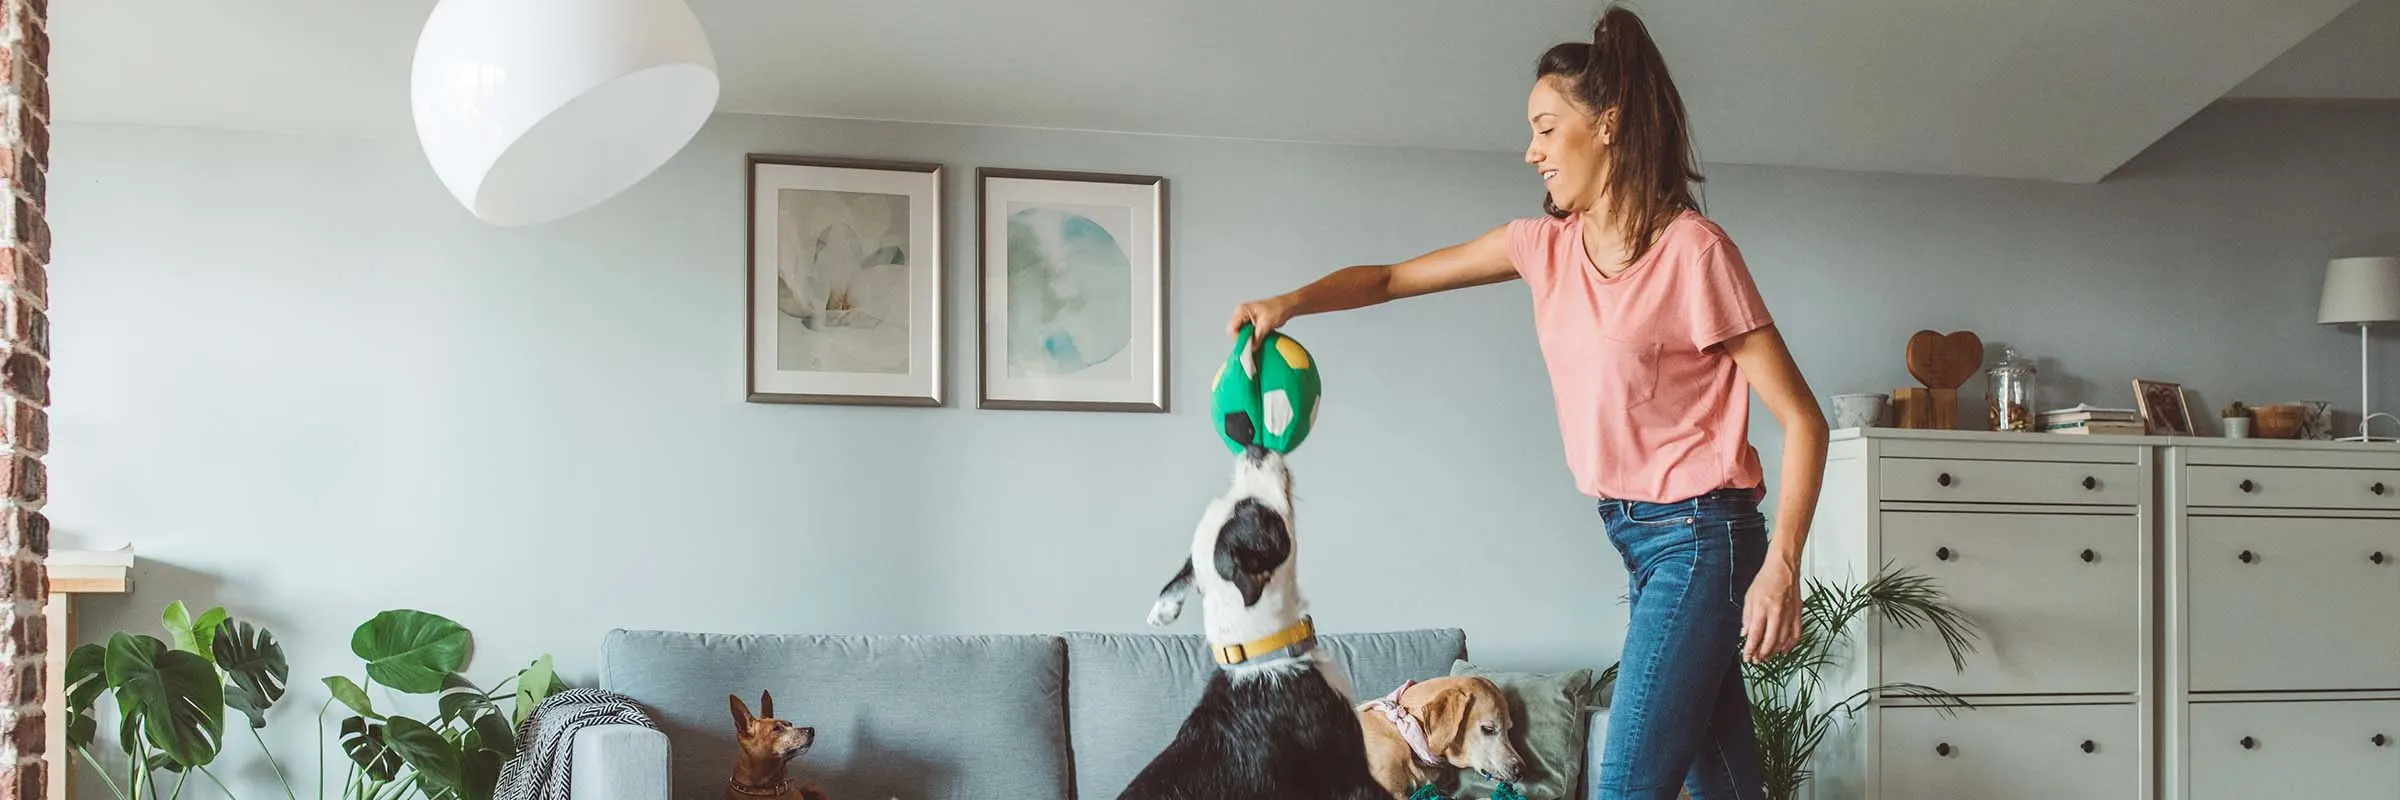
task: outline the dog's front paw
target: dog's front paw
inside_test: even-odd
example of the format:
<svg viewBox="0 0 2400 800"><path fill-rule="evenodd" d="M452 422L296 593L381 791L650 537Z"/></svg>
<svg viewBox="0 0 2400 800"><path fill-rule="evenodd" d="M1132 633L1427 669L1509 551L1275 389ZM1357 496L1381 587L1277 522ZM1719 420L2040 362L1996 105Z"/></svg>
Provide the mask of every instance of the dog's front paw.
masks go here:
<svg viewBox="0 0 2400 800"><path fill-rule="evenodd" d="M1165 627L1176 621L1179 617L1185 602L1179 598L1171 598L1163 597L1155 602L1148 615L1148 623L1154 627Z"/></svg>

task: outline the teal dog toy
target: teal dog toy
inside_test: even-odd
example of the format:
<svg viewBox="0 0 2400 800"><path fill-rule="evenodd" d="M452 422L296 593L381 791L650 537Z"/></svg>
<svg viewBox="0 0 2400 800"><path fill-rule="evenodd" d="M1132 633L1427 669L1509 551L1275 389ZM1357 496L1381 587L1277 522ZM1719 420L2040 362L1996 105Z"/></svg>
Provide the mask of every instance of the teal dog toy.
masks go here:
<svg viewBox="0 0 2400 800"><path fill-rule="evenodd" d="M1233 350L1215 377L1212 395L1213 421L1223 442L1231 452L1239 454L1252 444L1287 455L1304 441L1313 428L1321 396L1320 374L1309 352L1296 341L1278 331L1269 333L1259 348L1250 348L1254 329L1246 324L1238 333Z"/></svg>
<svg viewBox="0 0 2400 800"><path fill-rule="evenodd" d="M1428 783L1421 786L1411 794L1410 800L1452 800L1441 793L1439 789L1433 784ZM1496 786L1489 800L1526 800L1525 796L1519 793L1511 784L1501 783Z"/></svg>

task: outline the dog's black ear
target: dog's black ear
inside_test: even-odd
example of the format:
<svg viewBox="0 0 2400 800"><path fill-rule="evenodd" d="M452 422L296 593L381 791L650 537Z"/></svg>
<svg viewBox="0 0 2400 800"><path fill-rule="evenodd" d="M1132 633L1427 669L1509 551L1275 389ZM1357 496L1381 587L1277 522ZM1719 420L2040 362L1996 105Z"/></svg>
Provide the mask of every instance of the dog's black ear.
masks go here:
<svg viewBox="0 0 2400 800"><path fill-rule="evenodd" d="M1217 536L1215 547L1215 567L1221 577L1236 586L1241 593L1245 608L1255 604L1274 571L1290 557L1291 539L1283 516L1254 499L1245 499L1236 504Z"/></svg>
<svg viewBox="0 0 2400 800"><path fill-rule="evenodd" d="M729 693L729 703L734 724L734 728L738 735L747 733L752 717L749 709L742 699L737 695Z"/></svg>
<svg viewBox="0 0 2400 800"><path fill-rule="evenodd" d="M774 706L771 692L762 689L762 697L760 715L765 718L775 718Z"/></svg>

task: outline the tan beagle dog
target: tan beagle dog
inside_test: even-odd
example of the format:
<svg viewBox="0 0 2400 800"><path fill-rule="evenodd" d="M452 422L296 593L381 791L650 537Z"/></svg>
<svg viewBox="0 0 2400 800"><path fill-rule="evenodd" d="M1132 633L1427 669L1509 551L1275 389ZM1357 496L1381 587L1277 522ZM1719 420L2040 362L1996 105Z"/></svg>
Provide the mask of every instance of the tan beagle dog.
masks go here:
<svg viewBox="0 0 2400 800"><path fill-rule="evenodd" d="M1445 787L1458 769L1474 769L1498 781L1514 782L1522 779L1525 761L1512 744L1513 719L1506 696L1488 678L1465 676L1440 678L1408 684L1384 698L1359 706L1358 718L1366 744L1370 771L1377 782L1399 800L1407 800L1418 787L1431 782Z"/></svg>

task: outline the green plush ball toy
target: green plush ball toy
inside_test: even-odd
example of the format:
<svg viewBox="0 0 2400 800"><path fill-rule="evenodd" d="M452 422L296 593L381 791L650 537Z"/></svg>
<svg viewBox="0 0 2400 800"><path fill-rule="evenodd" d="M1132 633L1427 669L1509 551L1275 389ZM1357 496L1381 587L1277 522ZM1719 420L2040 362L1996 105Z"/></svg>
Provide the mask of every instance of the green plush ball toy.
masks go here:
<svg viewBox="0 0 2400 800"><path fill-rule="evenodd" d="M1212 397L1213 423L1229 451L1239 454L1251 443L1287 455L1299 446L1312 429L1321 396L1321 379L1312 357L1297 341L1279 332L1270 332L1260 348L1252 349L1253 327L1244 325L1238 333L1233 350L1215 377Z"/></svg>

